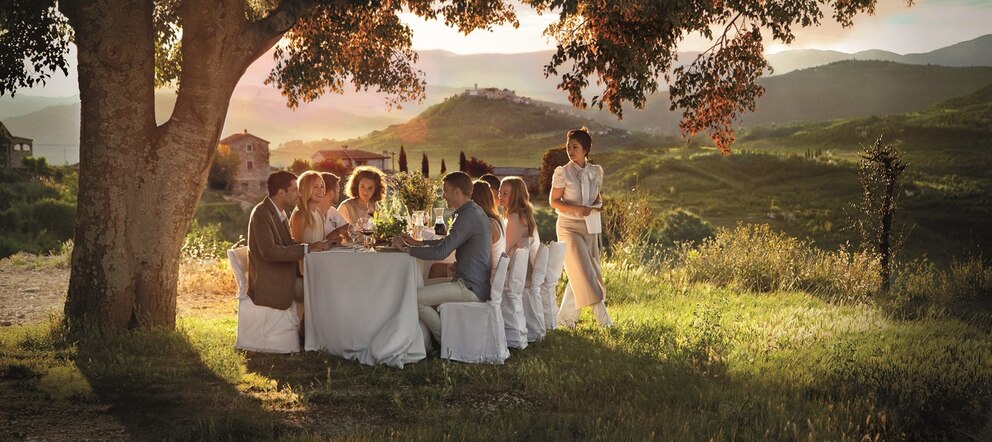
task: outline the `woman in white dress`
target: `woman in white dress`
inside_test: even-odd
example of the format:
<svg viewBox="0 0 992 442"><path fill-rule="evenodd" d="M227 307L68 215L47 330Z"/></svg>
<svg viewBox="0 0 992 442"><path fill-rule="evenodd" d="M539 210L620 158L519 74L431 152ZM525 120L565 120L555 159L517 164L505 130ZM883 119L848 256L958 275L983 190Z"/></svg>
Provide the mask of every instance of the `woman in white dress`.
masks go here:
<svg viewBox="0 0 992 442"><path fill-rule="evenodd" d="M521 177L503 177L498 194L503 217L505 221L506 249L509 255L519 248L529 249L529 263L533 264L540 246L540 241L536 226L533 207L530 201L529 193L526 184Z"/></svg>
<svg viewBox="0 0 992 442"><path fill-rule="evenodd" d="M317 210L324 214L324 229L327 240L333 243L339 242L347 237L347 229L348 224L340 214L336 207L339 203L340 189L340 178L335 174L328 172L321 172L320 174L324 181L326 192L324 198L317 204Z"/></svg>
<svg viewBox="0 0 992 442"><path fill-rule="evenodd" d="M316 171L306 171L300 175L297 181L301 195L294 210L289 219L290 225L290 232L293 240L298 243L310 243L323 241L325 237L324 224L324 213L317 208L321 201L325 197L326 189L324 181Z"/></svg>
<svg viewBox="0 0 992 442"><path fill-rule="evenodd" d="M506 251L506 241L503 223L496 211L496 210L490 186L486 181L478 180L473 183L473 189L472 200L483 209L489 219L491 226L491 274L495 273L495 269L500 256Z"/></svg>
<svg viewBox="0 0 992 442"><path fill-rule="evenodd" d="M338 212L347 223L352 224L363 218L371 218L378 209L378 202L382 200L386 191L386 184L383 172L377 168L369 166L358 166L349 177L345 189L348 198L338 206Z"/></svg>
<svg viewBox="0 0 992 442"><path fill-rule="evenodd" d="M555 169L552 179L552 188L550 194L550 205L556 210L558 217L556 229L558 240L567 244L564 267L569 280L557 319L558 326L574 328L582 308L591 306L599 324L605 328L613 325L605 305L605 285L602 272L599 239L601 224L598 212L602 210L601 189L604 174L602 167L588 162L587 157L593 141L586 128L569 131L566 138L566 149L570 162Z"/></svg>

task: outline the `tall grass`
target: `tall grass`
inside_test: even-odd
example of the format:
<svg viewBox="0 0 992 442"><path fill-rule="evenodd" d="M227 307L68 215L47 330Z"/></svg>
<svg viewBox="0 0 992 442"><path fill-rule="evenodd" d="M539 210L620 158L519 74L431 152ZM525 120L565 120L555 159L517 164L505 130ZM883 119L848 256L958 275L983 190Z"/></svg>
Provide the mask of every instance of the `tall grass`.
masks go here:
<svg viewBox="0 0 992 442"><path fill-rule="evenodd" d="M704 283L756 292L789 291L804 291L833 301L854 303L868 301L877 290L880 284L877 259L872 253L852 252L844 248L834 252L821 251L810 242L797 239L772 229L767 225L740 225L733 229L719 229L714 237L703 241L697 248L683 243L671 254L672 274L675 280L688 284Z"/></svg>

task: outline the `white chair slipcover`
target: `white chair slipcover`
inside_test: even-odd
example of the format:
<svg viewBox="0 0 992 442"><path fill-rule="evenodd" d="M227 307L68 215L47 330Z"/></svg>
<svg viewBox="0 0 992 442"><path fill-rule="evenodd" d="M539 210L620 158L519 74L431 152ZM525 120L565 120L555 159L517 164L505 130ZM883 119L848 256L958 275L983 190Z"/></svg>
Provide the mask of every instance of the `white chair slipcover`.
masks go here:
<svg viewBox="0 0 992 442"><path fill-rule="evenodd" d="M248 267L248 252L247 247L240 247L235 249L228 250L228 257L238 285L238 300L239 298L236 348L255 352L274 353L294 353L300 351L299 336L299 319L297 315L295 305L285 310L279 310L268 307L255 305L247 295L248 283L247 273Z"/></svg>
<svg viewBox="0 0 992 442"><path fill-rule="evenodd" d="M502 305L502 313L505 326L507 344L511 348L524 349L528 346L526 321L523 306L523 290L525 285L527 269L529 262L529 249L516 249L510 259L507 286L504 292L504 301Z"/></svg>
<svg viewBox="0 0 992 442"><path fill-rule="evenodd" d="M546 333L545 323L544 304L542 296L542 287L547 269L549 251L549 247L543 244L538 246L538 250L532 266L531 277L524 289L523 294L523 308L525 316L527 335L528 342L535 342L543 339Z"/></svg>
<svg viewBox="0 0 992 442"><path fill-rule="evenodd" d="M504 252L497 262L496 270L492 277L490 298L489 302L455 302L440 304L439 309L441 320L441 339L439 353L441 358L471 363L489 363L502 364L509 356L501 311L502 296L509 265L509 259Z"/></svg>
<svg viewBox="0 0 992 442"><path fill-rule="evenodd" d="M558 312L557 295L556 289L561 277L563 270L566 247L564 242L550 242L549 247L547 270L541 288L544 310L544 324L547 330L551 330L555 329Z"/></svg>

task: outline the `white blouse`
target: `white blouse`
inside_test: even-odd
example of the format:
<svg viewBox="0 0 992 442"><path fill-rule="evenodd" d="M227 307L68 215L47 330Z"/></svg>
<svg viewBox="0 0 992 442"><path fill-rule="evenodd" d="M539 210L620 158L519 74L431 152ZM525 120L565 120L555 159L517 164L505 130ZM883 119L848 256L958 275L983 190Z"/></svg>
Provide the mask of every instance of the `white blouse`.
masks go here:
<svg viewBox="0 0 992 442"><path fill-rule="evenodd" d="M565 165L557 167L552 177L552 188L564 188L563 201L574 205L591 206L599 197L604 175L602 167L598 165L587 162L584 168L571 161ZM562 212L556 209L559 216L570 219L585 219L580 216Z"/></svg>

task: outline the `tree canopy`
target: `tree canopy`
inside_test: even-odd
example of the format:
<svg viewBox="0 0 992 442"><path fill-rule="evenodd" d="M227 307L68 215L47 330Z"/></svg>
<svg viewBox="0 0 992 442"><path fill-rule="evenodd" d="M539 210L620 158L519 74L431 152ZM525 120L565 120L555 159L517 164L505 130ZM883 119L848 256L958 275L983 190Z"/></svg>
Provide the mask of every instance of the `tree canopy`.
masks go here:
<svg viewBox="0 0 992 442"><path fill-rule="evenodd" d="M543 74L559 79L559 87L576 107L604 107L621 118L626 103L643 108L647 96L658 91L662 80L668 83L673 110L682 109L682 134L708 133L721 149L727 150L734 139L733 123L744 112L755 110L755 101L764 91L755 81L770 68L763 55L766 37L788 44L795 39L795 29L819 25L827 14L845 27L852 25L855 14L873 12L877 0L744 0L731 2L700 0L677 2L590 0L520 0L540 13L556 13L559 19L544 31L557 44ZM343 93L348 82L357 90L374 90L389 94L390 105L425 97L424 73L416 69L417 54L412 48L412 31L399 17L405 10L427 19L439 19L465 33L499 24L519 25L513 5L507 1L406 0L368 1L257 0L210 3L211 8L224 8L228 14L243 14L242 25L273 29L282 39L274 54L277 64L265 82L280 89L292 108L328 93ZM55 0L4 0L0 16L0 49L0 95L47 80L53 71L67 71L66 56L73 33L66 18L58 12ZM195 1L163 0L154 2L156 85L182 84L183 8L199 4ZM708 37L714 44L686 66L676 66L679 42L692 33Z"/></svg>

